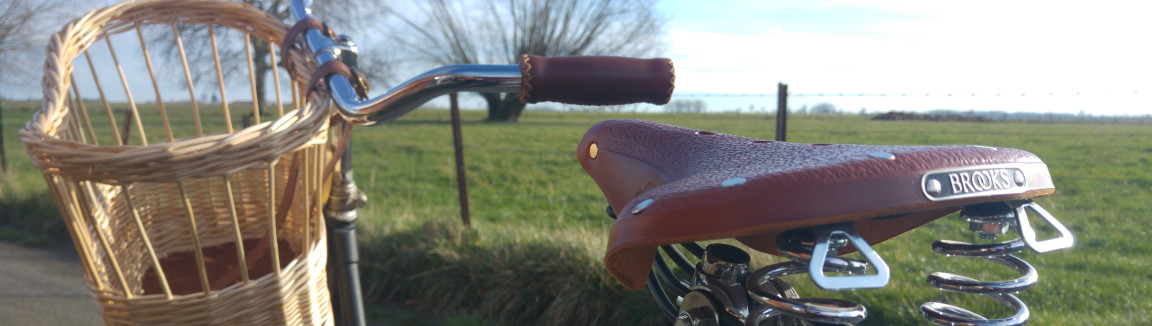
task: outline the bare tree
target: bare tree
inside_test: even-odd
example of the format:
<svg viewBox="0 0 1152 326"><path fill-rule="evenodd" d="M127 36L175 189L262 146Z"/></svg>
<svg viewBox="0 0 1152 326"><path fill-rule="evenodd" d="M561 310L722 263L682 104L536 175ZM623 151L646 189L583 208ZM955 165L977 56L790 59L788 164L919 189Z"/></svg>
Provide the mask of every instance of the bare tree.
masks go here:
<svg viewBox="0 0 1152 326"><path fill-rule="evenodd" d="M390 34L401 49L409 50L406 54L441 65L463 63L512 64L522 53L549 56L595 55L644 56L656 55L662 48L661 36L664 32L664 18L656 12L654 0L489 0L472 2L448 0L433 0L414 4L416 9L403 12L389 9L390 18L395 18L398 24L390 24ZM517 121L524 107L516 94L487 94L482 94L488 105L488 121Z"/></svg>
<svg viewBox="0 0 1152 326"><path fill-rule="evenodd" d="M56 11L63 7L64 0L27 1L23 0L7 0L0 3L0 58L3 62L0 66L0 103L4 100L5 92L10 86L34 84L29 82L35 73L31 68L41 66L34 63L39 59L43 58L47 41L47 31L57 29L59 17L55 16ZM8 166L4 149L3 126L4 122L1 114L0 115L0 170L7 171ZM3 109L0 104L1 113Z"/></svg>
<svg viewBox="0 0 1152 326"><path fill-rule="evenodd" d="M337 33L353 35L367 25L363 23L376 9L380 0L327 0L314 2L312 6L314 16L331 26ZM255 84L257 98L251 100L259 105L259 111L263 114L268 103L265 99L267 78L272 67L270 57L270 45L262 40L251 38L251 43ZM296 23L290 11L292 0L239 0L261 9L290 25ZM178 28L182 38L186 40L199 39L203 40L209 37L208 25L203 24L178 24ZM172 40L171 31L153 34L154 43L164 44L160 52L170 59L178 60L178 47ZM189 62L208 63L213 61L211 47L191 47L185 49ZM219 53L220 57L245 57L245 48L242 42L238 44L220 44ZM214 64L194 64L190 68L203 70L193 72L194 83L201 83L200 79L215 76ZM236 60L229 60L230 66L221 67L225 74L247 73L246 67L240 67L244 62ZM218 34L227 29L222 26L214 26Z"/></svg>
<svg viewBox="0 0 1152 326"><path fill-rule="evenodd" d="M60 26L58 12L67 0L30 1L26 0L8 0L0 2L0 57L5 62L0 65L0 85L9 86L34 84L28 81L37 72L44 55L49 32L57 30Z"/></svg>

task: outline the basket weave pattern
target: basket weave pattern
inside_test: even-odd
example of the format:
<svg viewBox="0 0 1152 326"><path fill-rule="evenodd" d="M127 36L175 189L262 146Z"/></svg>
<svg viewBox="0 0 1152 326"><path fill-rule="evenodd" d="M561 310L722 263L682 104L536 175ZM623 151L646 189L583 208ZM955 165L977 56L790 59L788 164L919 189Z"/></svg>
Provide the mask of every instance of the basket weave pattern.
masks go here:
<svg viewBox="0 0 1152 326"><path fill-rule="evenodd" d="M74 66L94 44L116 34L141 34L139 27L202 24L230 28L257 39L278 45L289 27L268 14L243 3L194 0L167 0L125 3L95 10L65 26L50 41L43 82L44 96L42 108L20 133L23 143L44 176L60 209L81 259L89 286L107 325L197 324L258 325L269 324L320 325L332 323L325 267L327 258L320 195L325 166L332 157L328 141L330 109L326 94L315 90L305 99L302 83L311 76L313 66L305 53L293 52L291 58L297 70L291 72L294 110L282 113L278 118L234 131L229 123L226 132L173 139L166 115L163 126L145 125L133 103L138 141L100 145L92 125L100 119L89 117L76 86ZM168 141L150 143L144 133L158 135L166 130Z"/></svg>

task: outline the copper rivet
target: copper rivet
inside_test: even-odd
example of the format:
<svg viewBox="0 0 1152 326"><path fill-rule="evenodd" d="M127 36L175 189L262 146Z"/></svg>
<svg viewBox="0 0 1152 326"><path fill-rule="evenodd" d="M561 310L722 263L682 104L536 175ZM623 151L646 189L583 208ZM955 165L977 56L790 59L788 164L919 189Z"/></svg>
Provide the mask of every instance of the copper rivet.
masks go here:
<svg viewBox="0 0 1152 326"><path fill-rule="evenodd" d="M591 143L589 147L588 151L590 158L594 159L597 158L598 154L598 147L595 143Z"/></svg>
<svg viewBox="0 0 1152 326"><path fill-rule="evenodd" d="M736 186L741 185L747 182L747 179L743 177L733 177L735 178L730 178L725 180L721 182L721 186L724 187L732 187Z"/></svg>
<svg viewBox="0 0 1152 326"><path fill-rule="evenodd" d="M895 160L895 155L891 153L883 152L869 152L868 156L873 158L889 160Z"/></svg>
<svg viewBox="0 0 1152 326"><path fill-rule="evenodd" d="M648 208L654 201L653 199L649 198L639 203L632 209L631 213L633 214L637 214L641 213L644 209Z"/></svg>

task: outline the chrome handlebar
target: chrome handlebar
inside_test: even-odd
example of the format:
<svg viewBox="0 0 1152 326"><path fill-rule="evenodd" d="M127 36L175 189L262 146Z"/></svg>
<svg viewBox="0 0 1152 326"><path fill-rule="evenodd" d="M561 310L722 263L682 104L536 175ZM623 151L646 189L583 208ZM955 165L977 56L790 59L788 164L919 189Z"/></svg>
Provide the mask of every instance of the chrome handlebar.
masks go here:
<svg viewBox="0 0 1152 326"><path fill-rule="evenodd" d="M520 90L521 76L519 67L515 65L473 65L462 64L441 67L424 73L401 84L374 98L360 101L349 79L339 74L332 75L328 82L335 103L339 112L345 119L360 125L371 125L396 119L438 96L461 91L484 92L516 92Z"/></svg>
<svg viewBox="0 0 1152 326"><path fill-rule="evenodd" d="M327 82L334 102L340 114L349 121L361 125L371 125L396 119L434 98L445 94L462 91L481 92L518 92L520 88L521 74L518 65L493 65L462 64L441 67L428 71L401 84L374 98L361 100L348 77L337 74L331 75ZM347 53L355 54L357 49L347 37L341 36L336 39L325 36L320 30L310 29L304 32L304 40L313 51L318 66L331 61L339 61L341 56ZM311 0L293 0L291 6L292 15L298 21L311 17Z"/></svg>

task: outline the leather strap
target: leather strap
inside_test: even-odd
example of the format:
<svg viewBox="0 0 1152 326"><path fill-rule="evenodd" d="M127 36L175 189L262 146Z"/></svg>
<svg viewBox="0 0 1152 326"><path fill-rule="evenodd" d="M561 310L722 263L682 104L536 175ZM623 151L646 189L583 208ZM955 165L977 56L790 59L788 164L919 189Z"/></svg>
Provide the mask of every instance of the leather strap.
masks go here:
<svg viewBox="0 0 1152 326"><path fill-rule="evenodd" d="M300 158L298 152L293 159L281 198L280 204L276 208L275 223L279 225L284 223L296 197L290 195L297 186L300 169ZM308 83L310 90L318 86L332 74L340 74L350 78L360 79L364 78L339 61L331 61L317 68ZM350 139L354 124L346 124L331 158L325 165L323 170L322 184L329 182L334 168ZM267 255L270 244L270 237L264 237L251 249L252 255L244 259L248 270L254 269L257 263L262 262ZM237 282L240 276L239 269L234 269L227 272L210 283L210 288L215 289ZM320 194L318 189L313 192L312 196L317 198ZM309 90L309 98L313 93ZM298 24L294 29L302 25Z"/></svg>
<svg viewBox="0 0 1152 326"><path fill-rule="evenodd" d="M322 82L326 80L329 75L336 74L342 75L351 79L359 78L363 78L362 75L358 75L346 65L338 61L330 61L318 67L308 83L309 87L309 98L313 94L312 90L321 85ZM348 122L342 131L341 136L333 153L332 159L328 162L324 168L324 173L323 182L328 181L335 166L345 149L350 139L353 130L354 124Z"/></svg>
<svg viewBox="0 0 1152 326"><path fill-rule="evenodd" d="M280 44L281 51L280 56L280 62L283 67L293 73L294 69L290 60L290 53L295 47L298 36L309 29L317 29L322 31L329 35L333 35L330 29L318 19L312 17L308 17L299 21L291 27Z"/></svg>
<svg viewBox="0 0 1152 326"><path fill-rule="evenodd" d="M366 80L366 76L359 72L351 68L339 61L330 61L317 68L307 84L311 90L321 85L321 82L326 81L328 76L335 74L339 74L348 78L357 94L362 99L367 98L367 94L369 86ZM307 96L311 96L311 91Z"/></svg>
<svg viewBox="0 0 1152 326"><path fill-rule="evenodd" d="M340 74L355 82L353 84L359 96L366 97L368 86L363 75L339 61L331 61L317 68L307 85L310 91L321 84L329 75ZM315 18L309 17L300 21L291 28L286 35L281 46L281 64L290 71L294 69L289 61L290 53L294 48L298 35L309 29L319 29L330 37L335 34L324 24ZM291 195L297 187L300 170L300 157L298 152L293 158L283 192L281 193L280 204L276 207L275 222L278 226L284 223L296 197ZM325 165L323 170L322 184L330 181L331 173L347 145L353 129L353 124L346 124L332 157ZM254 269L267 255L270 244L270 237L264 237L251 250L252 254L244 259L248 270ZM239 269L232 269L209 283L211 289L217 289L239 281ZM315 197L319 195L318 190L311 195ZM312 96L313 92L309 91L308 96Z"/></svg>

